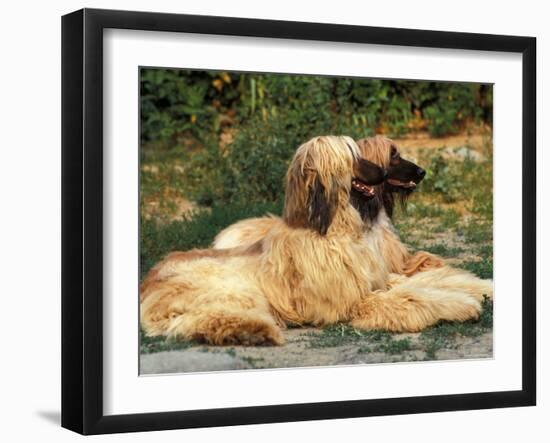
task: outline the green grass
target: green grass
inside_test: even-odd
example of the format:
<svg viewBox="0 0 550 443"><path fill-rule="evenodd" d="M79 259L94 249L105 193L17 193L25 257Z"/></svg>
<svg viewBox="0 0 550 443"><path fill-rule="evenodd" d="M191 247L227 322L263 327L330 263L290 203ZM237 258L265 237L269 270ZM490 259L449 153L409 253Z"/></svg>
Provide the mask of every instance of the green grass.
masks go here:
<svg viewBox="0 0 550 443"><path fill-rule="evenodd" d="M434 244L436 245L426 246L421 249L443 257L453 257L458 255L464 251L464 249L459 247L451 247L444 244Z"/></svg>
<svg viewBox="0 0 550 443"><path fill-rule="evenodd" d="M405 209L400 212L396 211L396 218L403 219L404 222L407 217L412 217L416 219L429 218L438 218L442 216L444 212L444 209L435 205L424 203L419 199L413 196L410 201L405 208Z"/></svg>
<svg viewBox="0 0 550 443"><path fill-rule="evenodd" d="M492 219L476 218L463 227L465 238L467 242L473 245L477 245L481 244L485 242L492 242L493 238L493 230Z"/></svg>
<svg viewBox="0 0 550 443"><path fill-rule="evenodd" d="M478 261L469 261L461 263L459 266L473 273L479 277L483 279L493 279L493 263L492 259L483 258L482 260Z"/></svg>
<svg viewBox="0 0 550 443"><path fill-rule="evenodd" d="M140 204L152 200L158 202L159 210L156 215L174 215L174 197L186 198L207 205L212 204L211 196L219 185L219 176L213 175L212 170L218 167L217 162L206 167L207 161L214 162L218 157L212 154L218 150L218 146L207 143L198 143L193 140L191 146L174 145L169 148L152 144L142 147L140 161L141 165L140 174Z"/></svg>
<svg viewBox="0 0 550 443"><path fill-rule="evenodd" d="M255 369L262 368L262 362L266 361L265 360L264 358L259 357L241 356L240 358L244 361L249 364L251 368Z"/></svg>
<svg viewBox="0 0 550 443"><path fill-rule="evenodd" d="M236 357L236 352L234 348L231 348L225 351L228 355L229 355L233 357Z"/></svg>
<svg viewBox="0 0 550 443"><path fill-rule="evenodd" d="M418 344L414 345L410 337L400 338L394 338L400 336L384 331L377 330L371 331L365 331L354 328L347 324L337 324L328 326L322 329L320 333L312 332L305 334L309 339L307 346L311 348L326 348L353 345L358 346L358 353L382 352L393 355L400 354L415 349L425 352L425 359L430 360L435 359L437 351L443 348L453 347L455 340L458 336L469 337L476 337L492 329L493 319L493 304L488 298L483 301L483 308L479 320L462 322L441 322L434 326L423 331L420 335Z"/></svg>
<svg viewBox="0 0 550 443"><path fill-rule="evenodd" d="M420 341L423 345L427 360L431 360L435 359L437 351L445 347L452 347L457 336L470 337L477 337L491 329L493 324L493 305L491 301L486 298L483 303L483 309L479 319L477 321L457 322L441 322L434 326L423 331L420 336Z"/></svg>
<svg viewBox="0 0 550 443"><path fill-rule="evenodd" d="M164 337L149 337L144 334L143 331L140 331L140 354L146 354L160 352L165 351L180 350L184 350L198 344L194 342L171 339Z"/></svg>
<svg viewBox="0 0 550 443"><path fill-rule="evenodd" d="M493 247L492 243L490 244L483 245L478 248L477 252L480 257L484 259L491 259L492 261L493 253Z"/></svg>
<svg viewBox="0 0 550 443"><path fill-rule="evenodd" d="M358 353L362 353L381 352L393 355L402 354L403 352L412 350L413 348L412 340L408 337L401 339L393 339L391 334L384 339L380 343L376 343L372 345L361 346L358 350Z"/></svg>
<svg viewBox="0 0 550 443"><path fill-rule="evenodd" d="M360 353L381 352L394 355L399 354L412 349L412 343L410 338L393 339L394 334L385 331L377 330L371 330L367 331L357 329L347 324L339 323L340 324L330 325L322 329L320 333L311 332L305 335L311 338L307 346L310 348L326 348L350 345L359 345L358 352Z"/></svg>
<svg viewBox="0 0 550 443"><path fill-rule="evenodd" d="M456 161L444 159L432 152L424 151L424 159L419 162L428 165L428 177L421 183L417 192L411 196L407 211L397 213L395 222L402 240L415 250L424 250L448 258L463 258L467 261L459 262L458 266L470 271L482 278L493 278L493 231L492 156L488 145L484 152L487 160L477 163L470 160ZM444 234L449 236L449 242Z"/></svg>
<svg viewBox="0 0 550 443"><path fill-rule="evenodd" d="M382 352L394 355L395 354L399 354L405 351L412 350L412 343L410 338L405 338L396 340L392 339L375 347L375 351Z"/></svg>
<svg viewBox="0 0 550 443"><path fill-rule="evenodd" d="M322 348L335 347L359 343L382 342L391 338L391 334L387 332L378 330L366 331L357 329L347 324L341 323L324 327L319 333L315 332L311 332L303 335L311 338L307 346L311 348Z"/></svg>
<svg viewBox="0 0 550 443"><path fill-rule="evenodd" d="M206 353L212 353L217 354L224 353L232 357L238 358L243 361L248 363L249 367L254 369L262 367L261 363L265 360L261 357L254 357L243 355L238 355L237 350L233 347L228 348L224 347L203 347L198 350Z"/></svg>
<svg viewBox="0 0 550 443"><path fill-rule="evenodd" d="M268 213L281 213L281 205L276 203L265 203L252 206L235 205L217 206L212 207L210 211L199 212L191 220L175 221L167 223L152 219L148 220L142 217L141 221L140 246L141 276L145 275L152 266L170 251L182 251L197 248L206 248L210 246L215 236L226 227L235 222L250 217L264 216Z"/></svg>

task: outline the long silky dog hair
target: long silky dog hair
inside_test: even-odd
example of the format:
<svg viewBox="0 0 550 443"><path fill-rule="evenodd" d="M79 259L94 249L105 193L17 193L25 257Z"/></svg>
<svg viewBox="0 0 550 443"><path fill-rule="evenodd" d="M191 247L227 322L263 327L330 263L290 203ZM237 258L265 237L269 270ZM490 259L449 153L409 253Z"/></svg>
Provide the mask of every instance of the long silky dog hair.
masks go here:
<svg viewBox="0 0 550 443"><path fill-rule="evenodd" d="M152 269L142 284L140 314L142 328L150 337L159 335L198 340L216 344L283 344L282 329L290 324L319 326L339 322L348 322L356 328L398 331L418 331L441 320L462 321L478 318L484 295L492 297L492 282L481 280L466 272L447 267L423 272L407 278L391 273L365 230L363 218L350 202L350 194L356 180L367 185L373 184L366 171L378 177L379 184L384 177L382 169L375 171L361 157L359 147L348 137L316 137L299 147L290 164L286 178L284 216L258 241L248 246L221 250L196 250L169 255Z"/></svg>
<svg viewBox="0 0 550 443"><path fill-rule="evenodd" d="M401 157L398 147L393 140L382 136L376 136L362 139L357 142L362 157L387 170L387 176L384 182L374 187L374 197L366 198L364 193L352 187L350 195L350 202L359 212L364 222L365 231L372 243L378 245L380 260L385 262L391 272L408 276L429 269L439 268L444 265L444 259L422 250L413 255L401 241L391 221L395 205L399 203L404 206L408 198L425 175L425 171L414 163ZM233 224L221 231L214 240L213 249L224 249L250 245L263 238L274 225L281 222L281 218L271 215L263 217L246 219Z"/></svg>

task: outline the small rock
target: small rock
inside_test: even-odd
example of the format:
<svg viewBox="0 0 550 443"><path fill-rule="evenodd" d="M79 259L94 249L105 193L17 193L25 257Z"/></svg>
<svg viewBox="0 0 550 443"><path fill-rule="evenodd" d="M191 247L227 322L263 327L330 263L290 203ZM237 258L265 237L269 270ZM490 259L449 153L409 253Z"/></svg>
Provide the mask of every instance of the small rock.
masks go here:
<svg viewBox="0 0 550 443"><path fill-rule="evenodd" d="M485 156L479 152L469 148L465 146L454 148L448 147L442 150L441 153L444 158L455 160L462 160L469 159L475 162L481 162L485 160Z"/></svg>

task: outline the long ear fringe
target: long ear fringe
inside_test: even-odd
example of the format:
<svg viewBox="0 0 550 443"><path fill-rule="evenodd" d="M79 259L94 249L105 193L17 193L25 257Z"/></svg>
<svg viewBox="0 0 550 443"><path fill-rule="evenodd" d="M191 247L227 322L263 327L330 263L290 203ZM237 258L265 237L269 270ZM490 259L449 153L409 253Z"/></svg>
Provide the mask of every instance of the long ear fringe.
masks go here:
<svg viewBox="0 0 550 443"><path fill-rule="evenodd" d="M322 235L326 235L335 214L337 199L337 195L333 186L327 191L324 186L318 178L315 178L310 188L307 201L308 213L308 221L311 228L314 229Z"/></svg>

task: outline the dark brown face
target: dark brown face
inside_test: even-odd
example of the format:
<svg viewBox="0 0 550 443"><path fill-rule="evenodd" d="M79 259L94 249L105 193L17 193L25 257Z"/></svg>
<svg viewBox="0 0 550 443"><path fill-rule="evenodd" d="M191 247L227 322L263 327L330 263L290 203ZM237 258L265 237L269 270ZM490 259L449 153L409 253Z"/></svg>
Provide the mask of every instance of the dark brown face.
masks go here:
<svg viewBox="0 0 550 443"><path fill-rule="evenodd" d="M390 151L390 157L389 166L386 172L387 175L385 181L380 185L374 188L375 197L373 199L369 192L367 199L365 193L360 192L354 187L351 192L350 199L351 204L358 210L364 220L375 220L381 209L384 208L388 216L392 217L395 202L396 198L404 205L409 195L413 192L417 184L425 177L425 171L420 167L414 163L402 158L396 146L392 145Z"/></svg>
<svg viewBox="0 0 550 443"><path fill-rule="evenodd" d="M424 169L412 162L402 158L396 146L392 145L390 155L390 164L387 171L386 183L389 187L389 192L402 191L411 191L415 189L417 184L424 178L426 173Z"/></svg>
<svg viewBox="0 0 550 443"><path fill-rule="evenodd" d="M352 189L367 199L375 198L375 190L374 186L381 184L386 178L386 172L384 169L365 159L360 158L354 162L354 176L352 180Z"/></svg>

